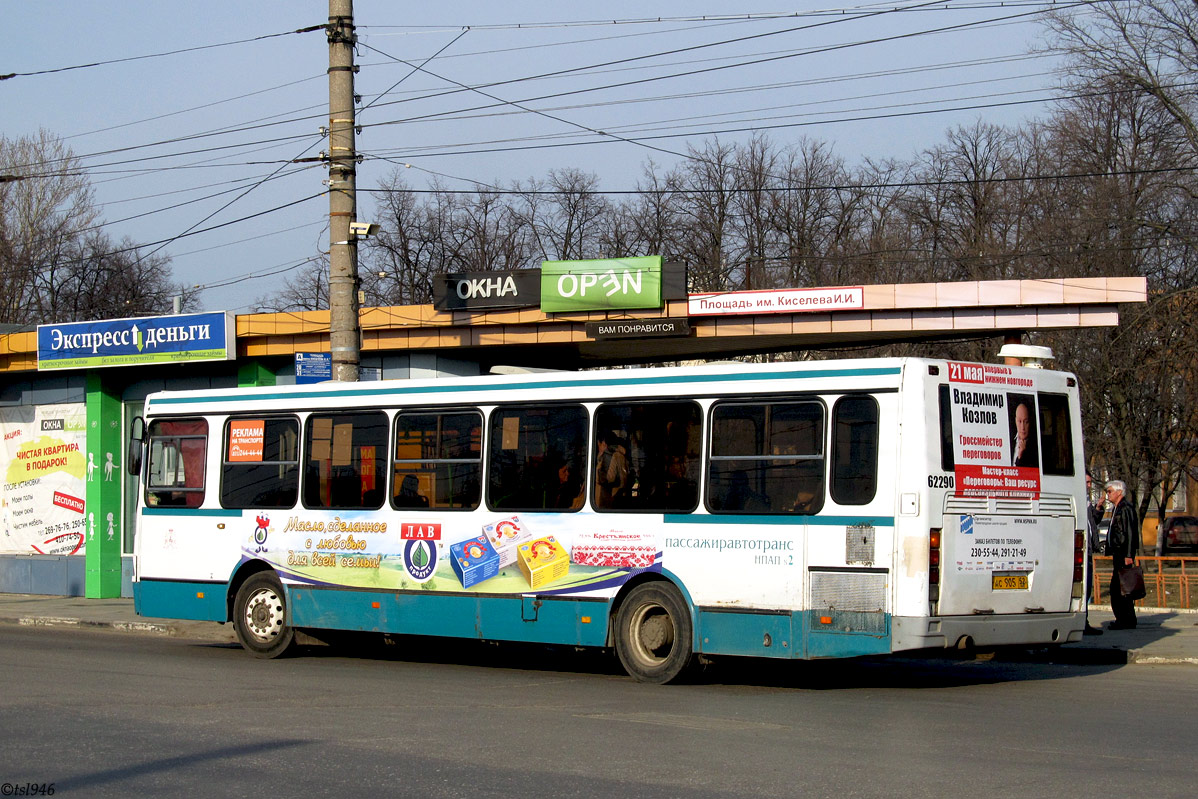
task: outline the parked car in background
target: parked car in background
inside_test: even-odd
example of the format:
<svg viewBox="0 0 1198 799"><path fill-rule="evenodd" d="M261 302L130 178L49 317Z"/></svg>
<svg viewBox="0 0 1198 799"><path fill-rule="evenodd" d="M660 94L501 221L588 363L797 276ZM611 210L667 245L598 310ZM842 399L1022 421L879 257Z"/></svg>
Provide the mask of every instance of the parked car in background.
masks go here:
<svg viewBox="0 0 1198 799"><path fill-rule="evenodd" d="M1167 517L1162 524L1163 533L1159 538L1163 543L1166 552L1192 551L1198 551L1198 517L1190 516Z"/></svg>
<svg viewBox="0 0 1198 799"><path fill-rule="evenodd" d="M1107 541L1111 520L1108 516L1100 521L1098 527L1098 540L1099 544L1095 554L1103 555L1107 554Z"/></svg>

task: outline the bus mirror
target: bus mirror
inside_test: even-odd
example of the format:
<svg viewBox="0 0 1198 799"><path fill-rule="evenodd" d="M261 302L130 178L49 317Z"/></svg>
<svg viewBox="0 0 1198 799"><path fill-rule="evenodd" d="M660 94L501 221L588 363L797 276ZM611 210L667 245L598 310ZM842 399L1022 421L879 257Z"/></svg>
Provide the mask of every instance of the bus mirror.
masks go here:
<svg viewBox="0 0 1198 799"><path fill-rule="evenodd" d="M126 460L126 469L129 474L135 476L140 474L141 468L145 427L143 418L139 416L134 418L131 424L130 435Z"/></svg>

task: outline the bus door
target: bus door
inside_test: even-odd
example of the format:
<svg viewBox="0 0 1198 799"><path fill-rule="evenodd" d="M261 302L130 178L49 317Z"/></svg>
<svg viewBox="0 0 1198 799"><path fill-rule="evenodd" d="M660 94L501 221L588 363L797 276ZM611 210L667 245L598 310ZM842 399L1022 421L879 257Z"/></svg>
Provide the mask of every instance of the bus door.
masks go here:
<svg viewBox="0 0 1198 799"><path fill-rule="evenodd" d="M209 423L206 418L148 419L143 494L136 545L138 577L174 579L192 576L207 569L206 576L214 578L227 576L229 565L226 554L221 547L213 545L213 536L224 519L201 510L207 498L208 482L206 471L208 452Z"/></svg>

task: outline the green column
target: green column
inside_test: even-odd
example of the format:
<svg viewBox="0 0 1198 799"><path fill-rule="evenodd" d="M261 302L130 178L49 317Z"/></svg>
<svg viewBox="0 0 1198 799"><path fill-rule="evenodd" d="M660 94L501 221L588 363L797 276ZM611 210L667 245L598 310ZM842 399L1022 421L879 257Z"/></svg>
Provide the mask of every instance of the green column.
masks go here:
<svg viewBox="0 0 1198 799"><path fill-rule="evenodd" d="M238 387L276 386L276 375L265 366L257 361L249 361L238 364Z"/></svg>
<svg viewBox="0 0 1198 799"><path fill-rule="evenodd" d="M87 375L87 452L97 466L87 477L86 502L87 525L85 596L89 598L118 598L121 592L122 466L123 459L120 396L93 371Z"/></svg>

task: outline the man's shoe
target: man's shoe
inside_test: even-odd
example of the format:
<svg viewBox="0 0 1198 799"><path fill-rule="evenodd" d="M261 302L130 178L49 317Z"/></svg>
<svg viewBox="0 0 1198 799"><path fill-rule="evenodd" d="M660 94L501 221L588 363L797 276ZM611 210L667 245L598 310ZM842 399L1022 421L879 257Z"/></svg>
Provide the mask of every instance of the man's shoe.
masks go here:
<svg viewBox="0 0 1198 799"><path fill-rule="evenodd" d="M1083 631L1083 635L1095 636L1102 635L1103 631L1101 628L1092 626L1087 624Z"/></svg>
<svg viewBox="0 0 1198 799"><path fill-rule="evenodd" d="M1134 623L1127 624L1118 622L1113 622L1108 625L1108 629L1113 630L1124 630L1135 629L1137 625Z"/></svg>

